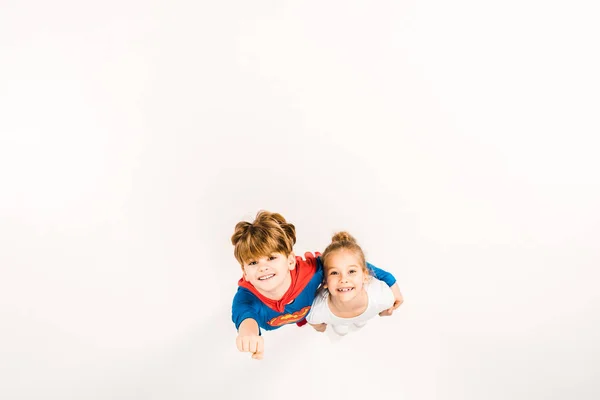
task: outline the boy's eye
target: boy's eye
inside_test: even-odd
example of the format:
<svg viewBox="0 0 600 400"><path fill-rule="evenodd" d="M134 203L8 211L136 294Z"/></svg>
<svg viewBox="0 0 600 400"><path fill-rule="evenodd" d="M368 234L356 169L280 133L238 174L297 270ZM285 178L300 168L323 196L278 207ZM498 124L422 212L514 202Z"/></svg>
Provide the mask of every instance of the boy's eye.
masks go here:
<svg viewBox="0 0 600 400"><path fill-rule="evenodd" d="M269 260L273 260L277 258L277 256L271 256L270 255Z"/></svg>
<svg viewBox="0 0 600 400"><path fill-rule="evenodd" d="M251 261L247 264L250 265L255 265L258 263L255 261Z"/></svg>
<svg viewBox="0 0 600 400"><path fill-rule="evenodd" d="M356 272L356 270L350 270L349 273L351 273L351 274Z"/></svg>
<svg viewBox="0 0 600 400"><path fill-rule="evenodd" d="M329 275L337 275L337 272L336 271L332 271L332 273L331 271Z"/></svg>

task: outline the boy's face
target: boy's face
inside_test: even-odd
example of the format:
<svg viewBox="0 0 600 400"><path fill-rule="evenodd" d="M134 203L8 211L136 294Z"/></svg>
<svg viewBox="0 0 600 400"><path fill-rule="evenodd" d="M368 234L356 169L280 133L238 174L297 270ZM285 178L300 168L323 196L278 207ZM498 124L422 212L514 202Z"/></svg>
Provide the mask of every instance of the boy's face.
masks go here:
<svg viewBox="0 0 600 400"><path fill-rule="evenodd" d="M291 283L291 277L289 271L294 269L296 265L295 255L292 252L287 258L284 254L278 253L273 253L266 256L245 261L243 265L244 279L253 285L260 293L269 298L277 300L287 291Z"/></svg>
<svg viewBox="0 0 600 400"><path fill-rule="evenodd" d="M332 296L343 302L349 301L355 298L363 289L363 285L368 277L364 272L359 260L352 252L341 250L329 255L327 262L327 267L325 273L325 277L327 288Z"/></svg>

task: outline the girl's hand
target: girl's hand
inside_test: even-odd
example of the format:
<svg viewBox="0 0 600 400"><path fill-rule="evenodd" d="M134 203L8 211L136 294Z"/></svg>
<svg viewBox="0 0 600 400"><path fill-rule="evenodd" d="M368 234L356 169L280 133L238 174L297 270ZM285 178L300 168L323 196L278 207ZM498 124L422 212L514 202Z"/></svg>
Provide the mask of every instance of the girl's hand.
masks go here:
<svg viewBox="0 0 600 400"><path fill-rule="evenodd" d="M327 324L323 323L319 324L310 324L316 331L320 332L324 332L326 329Z"/></svg>
<svg viewBox="0 0 600 400"><path fill-rule="evenodd" d="M394 313L392 312L397 309L403 302L403 298L402 294L401 294L398 286L396 282L395 284L391 286L392 291L394 295L395 300L393 306L388 309L380 312L379 315L382 316L390 316Z"/></svg>

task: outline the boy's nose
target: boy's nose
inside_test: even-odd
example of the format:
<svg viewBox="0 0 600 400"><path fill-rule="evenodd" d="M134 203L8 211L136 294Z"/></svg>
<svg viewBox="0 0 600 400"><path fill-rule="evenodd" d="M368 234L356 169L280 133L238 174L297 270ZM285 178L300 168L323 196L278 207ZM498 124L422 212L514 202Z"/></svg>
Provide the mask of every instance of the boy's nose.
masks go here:
<svg viewBox="0 0 600 400"><path fill-rule="evenodd" d="M259 269L262 270L266 269L269 266L267 262L265 262L261 261L260 263L259 261Z"/></svg>

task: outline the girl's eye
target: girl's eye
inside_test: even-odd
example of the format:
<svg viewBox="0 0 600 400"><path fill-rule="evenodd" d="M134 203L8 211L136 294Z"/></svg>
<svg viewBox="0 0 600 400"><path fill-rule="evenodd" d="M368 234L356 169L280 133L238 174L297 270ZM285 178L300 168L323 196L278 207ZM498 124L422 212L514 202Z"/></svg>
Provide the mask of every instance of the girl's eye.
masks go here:
<svg viewBox="0 0 600 400"><path fill-rule="evenodd" d="M349 273L354 273L357 271L355 270L350 270Z"/></svg>
<svg viewBox="0 0 600 400"><path fill-rule="evenodd" d="M337 272L333 271L332 272L331 271L329 275L337 275Z"/></svg>

